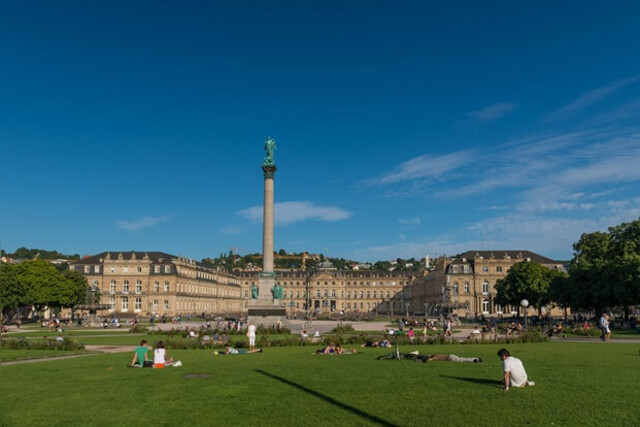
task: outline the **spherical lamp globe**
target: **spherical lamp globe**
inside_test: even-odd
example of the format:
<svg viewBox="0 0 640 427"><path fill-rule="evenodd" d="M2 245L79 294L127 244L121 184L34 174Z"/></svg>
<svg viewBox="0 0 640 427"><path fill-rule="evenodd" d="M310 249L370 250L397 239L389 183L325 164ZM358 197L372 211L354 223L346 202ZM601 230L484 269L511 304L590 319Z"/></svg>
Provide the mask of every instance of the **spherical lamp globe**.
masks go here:
<svg viewBox="0 0 640 427"><path fill-rule="evenodd" d="M529 301L526 299L522 299L520 303L521 306L525 308L527 308L529 305Z"/></svg>

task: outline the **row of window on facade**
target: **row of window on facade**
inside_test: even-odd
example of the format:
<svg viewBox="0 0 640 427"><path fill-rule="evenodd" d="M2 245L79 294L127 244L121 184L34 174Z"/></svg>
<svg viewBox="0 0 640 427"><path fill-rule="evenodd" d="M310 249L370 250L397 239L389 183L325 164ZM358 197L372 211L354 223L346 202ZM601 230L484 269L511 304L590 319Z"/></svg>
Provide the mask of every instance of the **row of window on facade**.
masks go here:
<svg viewBox="0 0 640 427"><path fill-rule="evenodd" d="M378 298L378 291L366 291L366 298ZM295 291L295 298L306 298L307 296L306 291L302 291L302 297L300 291ZM360 300L365 298L365 292L360 290L359 296ZM315 296L318 298L322 297L320 290L316 290ZM329 298L329 291L325 290L323 294L324 298ZM331 298L336 298L336 291L334 290L330 292ZM289 290L289 298L294 298L294 292ZM346 290L346 298L351 298L351 292ZM391 291L386 291L386 297L389 298L392 296ZM358 298L358 292L354 290L353 294L353 298ZM250 292L245 290L244 294L245 298L248 298ZM341 298L345 298L345 291L341 291ZM384 291L380 291L380 298L384 298ZM394 291L393 296L397 295ZM286 298L286 291L285 296Z"/></svg>
<svg viewBox="0 0 640 427"><path fill-rule="evenodd" d="M161 273L162 269L160 265L154 265L154 273ZM84 265L84 273L91 273L91 265ZM164 273L171 273L171 265L164 265ZM117 273L117 266L110 266L108 270L112 273ZM100 273L101 269L101 266L97 265L93 267L95 273ZM122 266L122 273L129 273L129 266ZM142 266L136 266L135 271L142 274L143 270Z"/></svg>
<svg viewBox="0 0 640 427"><path fill-rule="evenodd" d="M396 286L396 282L395 281L391 282L379 282L378 285L381 286ZM372 282L370 285L370 282L359 282L359 286L376 286L376 282ZM278 285L285 286L294 286L294 282L289 282L287 285L287 282L277 282ZM300 286L302 282L295 282L295 286ZM334 286L336 285L336 281L332 281L330 285ZM324 286L328 286L329 282L324 281ZM316 286L320 286L322 282L316 282ZM351 282L346 282L346 286L351 286ZM397 284L402 287L403 283L402 281ZM353 282L353 286L357 286L358 284L357 282ZM245 282L245 285L249 285L249 282ZM255 285L255 282L251 282L251 285Z"/></svg>
<svg viewBox="0 0 640 427"><path fill-rule="evenodd" d="M117 284L115 280L111 280L109 287L109 293L114 295L117 291ZM130 284L128 280L124 280L122 286L122 293L126 294L130 293ZM135 288L134 292L137 294L142 294L142 281L137 280L135 284ZM163 292L170 292L170 286L168 281L164 281ZM157 280L154 284L154 292L160 292L160 284ZM98 282L94 280L93 285L97 286Z"/></svg>
<svg viewBox="0 0 640 427"><path fill-rule="evenodd" d="M470 266L468 265L463 265L459 266L457 265L452 265L451 268L451 272L454 273L470 273ZM483 273L488 273L489 271L489 267L487 266L482 266L481 268ZM496 266L496 272L498 273L502 273L503 271L503 266Z"/></svg>
<svg viewBox="0 0 640 427"><path fill-rule="evenodd" d="M494 308L493 313L497 313L500 314L505 313L516 314L516 310L512 307L508 305L504 307L499 304L494 304ZM481 310L484 314L488 314L492 313L491 308L491 304L489 300L485 298L481 302Z"/></svg>
<svg viewBox="0 0 640 427"><path fill-rule="evenodd" d="M489 282L485 280L482 284L482 293L484 294L488 294L489 292L490 287ZM460 293L459 284L458 282L454 282L453 285L453 292L454 294L458 294ZM463 287L464 294L469 294L470 292L470 283L465 281L464 285L464 289Z"/></svg>
<svg viewBox="0 0 640 427"><path fill-rule="evenodd" d="M121 311L129 311L129 297L121 297ZM134 300L134 311L142 311L142 298L136 297ZM116 307L116 302L115 297L111 296L109 299L109 310L114 311ZM152 301L152 309L157 310L159 306L159 302L157 299ZM164 300L164 310L169 310L169 300Z"/></svg>

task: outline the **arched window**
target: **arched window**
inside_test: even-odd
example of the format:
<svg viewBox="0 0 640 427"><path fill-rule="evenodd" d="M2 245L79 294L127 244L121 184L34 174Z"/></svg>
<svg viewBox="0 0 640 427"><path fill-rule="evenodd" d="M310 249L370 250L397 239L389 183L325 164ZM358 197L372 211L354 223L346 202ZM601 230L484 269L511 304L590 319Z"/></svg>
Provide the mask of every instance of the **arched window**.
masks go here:
<svg viewBox="0 0 640 427"><path fill-rule="evenodd" d="M111 280L110 284L110 288L109 293L111 294L115 294L116 292L116 282L115 280Z"/></svg>
<svg viewBox="0 0 640 427"><path fill-rule="evenodd" d="M453 289L453 293L455 294L459 294L459 286L458 282L454 282Z"/></svg>
<svg viewBox="0 0 640 427"><path fill-rule="evenodd" d="M142 293L142 282L139 280L137 280L136 283L135 293L138 294Z"/></svg>
<svg viewBox="0 0 640 427"><path fill-rule="evenodd" d="M482 302L482 312L485 313L489 313L489 300L487 299L483 299Z"/></svg>
<svg viewBox="0 0 640 427"><path fill-rule="evenodd" d="M138 297L136 297L135 300L135 310L140 311L142 308L142 298Z"/></svg>
<svg viewBox="0 0 640 427"><path fill-rule="evenodd" d="M465 294L469 294L470 292L470 286L469 282L465 282L464 286L464 290Z"/></svg>
<svg viewBox="0 0 640 427"><path fill-rule="evenodd" d="M128 280L124 280L123 285L123 293L127 294L128 292L129 294L129 282Z"/></svg>
<svg viewBox="0 0 640 427"><path fill-rule="evenodd" d="M486 280L484 280L482 286L482 293L484 294L488 294L489 292L489 282Z"/></svg>
<svg viewBox="0 0 640 427"><path fill-rule="evenodd" d="M129 302L128 297L123 297L121 306L122 310L120 311L126 311L128 310L128 306Z"/></svg>

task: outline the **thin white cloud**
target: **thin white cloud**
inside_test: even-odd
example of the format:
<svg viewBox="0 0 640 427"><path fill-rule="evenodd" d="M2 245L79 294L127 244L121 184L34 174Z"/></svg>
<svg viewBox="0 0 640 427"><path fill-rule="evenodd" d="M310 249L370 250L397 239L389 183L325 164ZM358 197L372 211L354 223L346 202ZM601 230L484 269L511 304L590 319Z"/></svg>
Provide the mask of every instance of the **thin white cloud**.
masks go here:
<svg viewBox="0 0 640 427"><path fill-rule="evenodd" d="M468 111L467 115L477 121L482 122L487 122L496 120L503 117L513 111L517 106L516 104L507 102L497 103L498 104L491 105L480 110L469 112Z"/></svg>
<svg viewBox="0 0 640 427"><path fill-rule="evenodd" d="M224 234L229 235L237 235L241 234L247 230L242 226L238 225L228 225L223 227L222 227L220 231Z"/></svg>
<svg viewBox="0 0 640 427"><path fill-rule="evenodd" d="M421 224L421 220L418 216L413 218L402 218L398 219L398 223L403 226L406 227L414 227Z"/></svg>
<svg viewBox="0 0 640 427"><path fill-rule="evenodd" d="M128 221L122 220L116 221L116 227L119 229L134 231L138 231L149 228L153 227L161 223L166 222L171 218L171 214L159 217L144 217L136 221Z"/></svg>
<svg viewBox="0 0 640 427"><path fill-rule="evenodd" d="M316 220L330 222L348 219L352 216L352 213L341 208L329 206L320 206L308 201L291 201L289 202L275 203L274 208L274 221L276 225L284 225L309 220ZM262 222L263 218L263 206L255 206L238 211L236 214L253 222Z"/></svg>
<svg viewBox="0 0 640 427"><path fill-rule="evenodd" d="M423 155L409 160L400 164L395 171L387 173L380 178L369 181L380 184L392 184L400 182L418 179L432 179L440 177L450 171L457 169L473 160L474 154L474 150L465 150L439 156L429 155Z"/></svg>
<svg viewBox="0 0 640 427"><path fill-rule="evenodd" d="M586 108L601 101L605 98L609 96L628 85L638 80L640 76L633 76L628 78L618 79L603 86L585 93L580 96L572 102L553 112L546 119L551 121L569 118L574 116Z"/></svg>

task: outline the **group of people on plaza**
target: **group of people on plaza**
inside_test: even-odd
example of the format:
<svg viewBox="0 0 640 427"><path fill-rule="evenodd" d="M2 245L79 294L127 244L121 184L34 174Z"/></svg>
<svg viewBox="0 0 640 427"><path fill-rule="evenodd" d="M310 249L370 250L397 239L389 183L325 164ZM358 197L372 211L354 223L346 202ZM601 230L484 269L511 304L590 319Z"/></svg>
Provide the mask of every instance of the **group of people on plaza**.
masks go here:
<svg viewBox="0 0 640 427"><path fill-rule="evenodd" d="M149 357L150 350L146 340L142 340L139 346L135 348L133 357L130 367L149 367L161 369L167 366L182 366L181 361L176 361L168 355L164 341L159 341L153 351L153 361ZM506 392L511 388L516 387L535 386L534 382L529 380L521 360L511 356L508 350L502 349L498 351L498 357L502 360L503 382L503 388ZM262 349L255 348L256 332L256 326L250 322L246 333L249 343L249 349L235 348L227 343L224 344L224 353L216 351L214 354L236 355L262 353ZM460 363L469 362L474 363L483 362L480 357L461 357L451 354L421 355L416 351L411 353L413 360L426 362L439 361L447 361ZM314 353L324 355L332 355L353 354L357 353L356 348L344 349L341 345L331 342L327 345L319 349ZM377 341L365 341L361 346L362 348L371 347L377 347L386 348L392 345L388 339ZM608 328L608 320L604 314L599 326L606 323ZM609 339L603 328L603 339ZM400 353L393 353L389 356L394 356ZM409 328L409 332L413 332L413 328ZM395 357L385 357L390 359Z"/></svg>

